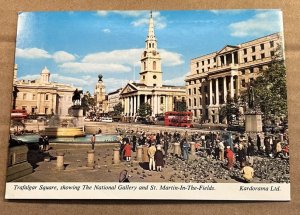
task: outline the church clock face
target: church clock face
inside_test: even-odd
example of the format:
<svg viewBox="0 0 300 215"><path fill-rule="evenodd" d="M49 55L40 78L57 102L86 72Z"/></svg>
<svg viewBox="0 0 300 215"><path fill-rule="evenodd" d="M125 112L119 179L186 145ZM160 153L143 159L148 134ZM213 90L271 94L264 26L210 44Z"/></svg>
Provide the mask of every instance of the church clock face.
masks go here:
<svg viewBox="0 0 300 215"><path fill-rule="evenodd" d="M153 75L153 79L156 79L158 77L155 75Z"/></svg>

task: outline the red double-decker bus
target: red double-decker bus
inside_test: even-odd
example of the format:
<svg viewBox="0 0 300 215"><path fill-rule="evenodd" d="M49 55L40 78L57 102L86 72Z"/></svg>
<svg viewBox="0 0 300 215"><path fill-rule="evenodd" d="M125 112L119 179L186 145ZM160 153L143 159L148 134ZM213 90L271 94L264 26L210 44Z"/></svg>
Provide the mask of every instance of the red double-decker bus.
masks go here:
<svg viewBox="0 0 300 215"><path fill-rule="evenodd" d="M192 123L192 119L193 115L192 112L180 112L173 111L169 112L165 112L165 118L164 123L165 121L165 126L170 126L185 127L189 127L187 128L193 127Z"/></svg>
<svg viewBox="0 0 300 215"><path fill-rule="evenodd" d="M12 110L11 113L11 119L25 119L29 116L28 115L26 110L22 110L14 109L16 110Z"/></svg>

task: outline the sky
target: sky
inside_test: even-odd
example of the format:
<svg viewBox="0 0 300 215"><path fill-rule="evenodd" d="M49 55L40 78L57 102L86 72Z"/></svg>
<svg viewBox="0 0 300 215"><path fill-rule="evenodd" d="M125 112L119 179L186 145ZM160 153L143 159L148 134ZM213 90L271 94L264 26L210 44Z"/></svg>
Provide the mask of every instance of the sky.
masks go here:
<svg viewBox="0 0 300 215"><path fill-rule="evenodd" d="M141 11L93 11L81 12L77 11L55 12L23 12L19 14L16 44L15 61L18 66L18 79L32 80L37 78L44 67L48 68L51 74L50 78L51 82L67 83L93 93L98 78L98 74L102 74L107 93L125 85L129 81L139 81L140 57L145 47L145 41L148 29L150 11ZM158 43L158 50L161 54L163 77L164 84L173 85L184 85L184 78L190 71L190 63L191 59L222 49L226 45L235 45L270 34L283 31L282 20L282 14L280 10L196 10L192 11L153 11L155 33Z"/></svg>

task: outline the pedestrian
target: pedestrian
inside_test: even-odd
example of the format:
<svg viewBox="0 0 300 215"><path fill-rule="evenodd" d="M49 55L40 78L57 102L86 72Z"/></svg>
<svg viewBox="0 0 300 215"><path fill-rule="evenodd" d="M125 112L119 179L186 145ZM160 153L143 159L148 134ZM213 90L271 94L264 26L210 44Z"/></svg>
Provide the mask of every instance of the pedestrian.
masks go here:
<svg viewBox="0 0 300 215"><path fill-rule="evenodd" d="M157 148L156 153L155 151L154 159L157 171L160 171L161 173L162 169L162 168L164 164L163 156L164 156L160 145L158 145Z"/></svg>
<svg viewBox="0 0 300 215"><path fill-rule="evenodd" d="M49 141L48 136L45 136L44 139L44 150L47 151L49 150Z"/></svg>
<svg viewBox="0 0 300 215"><path fill-rule="evenodd" d="M257 146L259 153L261 150L261 138L258 132L257 137Z"/></svg>
<svg viewBox="0 0 300 215"><path fill-rule="evenodd" d="M189 158L188 153L189 147L189 143L188 145L187 141L184 141L183 146L183 160L188 160Z"/></svg>
<svg viewBox="0 0 300 215"><path fill-rule="evenodd" d="M245 151L243 143L242 142L239 146L238 154L238 158L240 165L241 169L242 168L245 166L246 158L246 151Z"/></svg>
<svg viewBox="0 0 300 215"><path fill-rule="evenodd" d="M135 134L134 134L132 138L132 142L133 146L132 147L132 151L135 152L136 150L136 146L137 138Z"/></svg>
<svg viewBox="0 0 300 215"><path fill-rule="evenodd" d="M166 157L168 155L169 141L167 135L166 136L164 139L164 140L163 144L164 142L163 146L165 154Z"/></svg>
<svg viewBox="0 0 300 215"><path fill-rule="evenodd" d="M283 153L282 152L282 148L281 143L279 140L276 144L276 151L275 158L279 156L279 154Z"/></svg>
<svg viewBox="0 0 300 215"><path fill-rule="evenodd" d="M218 143L219 153L219 158L223 163L224 159L224 151L225 147L223 141L219 141Z"/></svg>
<svg viewBox="0 0 300 215"><path fill-rule="evenodd" d="M242 176L245 182L248 183L252 181L253 179L254 174L254 170L250 165L249 163L246 163L245 167L243 167L243 169L241 171L242 175L243 174Z"/></svg>
<svg viewBox="0 0 300 215"><path fill-rule="evenodd" d="M92 151L93 149L94 151L95 147L96 137L94 133L91 138Z"/></svg>
<svg viewBox="0 0 300 215"><path fill-rule="evenodd" d="M155 162L154 157L156 150L156 148L154 142L153 142L149 148L148 150L149 162L149 171L154 170L155 170Z"/></svg>
<svg viewBox="0 0 300 215"><path fill-rule="evenodd" d="M39 138L39 148L42 152L44 149L44 139L41 135Z"/></svg>
<svg viewBox="0 0 300 215"><path fill-rule="evenodd" d="M124 155L126 159L127 162L129 162L131 158L131 147L129 143L130 142L126 142L126 143L123 150L124 151Z"/></svg>
<svg viewBox="0 0 300 215"><path fill-rule="evenodd" d="M103 133L102 132L101 128L99 128L98 133L99 134Z"/></svg>
<svg viewBox="0 0 300 215"><path fill-rule="evenodd" d="M234 154L232 150L231 151L230 146L227 146L226 152L226 156L228 161L227 166L227 167L230 171L233 167L234 163Z"/></svg>

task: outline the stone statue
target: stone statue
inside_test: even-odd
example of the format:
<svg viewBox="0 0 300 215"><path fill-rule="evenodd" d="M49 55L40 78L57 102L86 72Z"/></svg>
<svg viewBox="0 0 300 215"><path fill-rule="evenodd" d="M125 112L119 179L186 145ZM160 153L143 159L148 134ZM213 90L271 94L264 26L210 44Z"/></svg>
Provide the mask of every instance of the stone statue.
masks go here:
<svg viewBox="0 0 300 215"><path fill-rule="evenodd" d="M81 90L76 89L73 93L72 99L73 105L81 105L81 94L83 94L83 91Z"/></svg>
<svg viewBox="0 0 300 215"><path fill-rule="evenodd" d="M252 86L250 85L248 92L248 96L249 108L254 108L254 91Z"/></svg>
<svg viewBox="0 0 300 215"><path fill-rule="evenodd" d="M101 82L103 77L100 73L98 76L98 82Z"/></svg>

